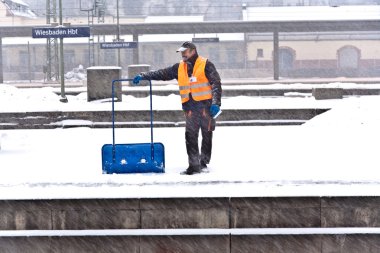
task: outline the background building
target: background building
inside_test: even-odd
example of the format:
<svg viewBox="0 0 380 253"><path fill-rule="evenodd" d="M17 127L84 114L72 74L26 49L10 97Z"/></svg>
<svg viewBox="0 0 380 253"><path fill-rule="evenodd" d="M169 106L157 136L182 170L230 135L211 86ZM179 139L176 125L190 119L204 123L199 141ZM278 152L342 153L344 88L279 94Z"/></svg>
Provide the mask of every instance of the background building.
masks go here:
<svg viewBox="0 0 380 253"><path fill-rule="evenodd" d="M223 20L248 20L252 21L328 19L333 17L334 19L369 18L380 19L380 1L244 1L246 8L242 8L242 1L231 0L226 3L212 0L192 1L138 1L120 0L120 23L151 22L171 22ZM279 60L281 77L337 77L380 76L380 52L379 46L380 32L368 32L280 33L280 43ZM164 35L139 35L139 63L148 64L154 69L166 67L178 61L180 57L174 52L183 41L201 37L216 38L215 42L198 43L198 50L203 56L208 57L215 63L223 77L246 77L260 78L273 76L273 33L245 34L186 34ZM3 62L4 80L35 79L43 79L45 74L43 70L46 63L46 40L27 38L3 38ZM18 0L7 0L0 3L0 25L46 25L46 1ZM74 40L65 40L65 68L68 72L79 65L86 67L92 65L89 60L89 46L88 39L78 39ZM94 40L94 65L117 65L117 49L100 49L99 42L115 40L116 36L97 36ZM64 21L73 24L88 24L88 13L80 10L86 5L86 1L65 0L64 9ZM103 22L116 24L115 12L116 8L115 1L102 0L105 10ZM124 70L133 62L133 49L122 49L120 63ZM132 36L126 35L121 38L132 42ZM93 13L95 17L94 23L99 22L97 13ZM361 6L348 6L353 4L361 4Z"/></svg>

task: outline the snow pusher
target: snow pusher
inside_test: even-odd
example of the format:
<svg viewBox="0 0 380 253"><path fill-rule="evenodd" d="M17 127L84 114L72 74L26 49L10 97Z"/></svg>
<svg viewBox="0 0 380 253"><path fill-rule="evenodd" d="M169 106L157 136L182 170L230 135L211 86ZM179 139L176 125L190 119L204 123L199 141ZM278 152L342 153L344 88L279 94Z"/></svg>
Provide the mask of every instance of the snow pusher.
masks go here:
<svg viewBox="0 0 380 253"><path fill-rule="evenodd" d="M134 79L117 79L112 81L112 124L113 144L106 144L102 146L102 166L103 174L139 173L163 173L165 170L165 162L164 145L161 143L153 143L153 121L152 98L152 84L149 80L150 90L150 143L115 144L115 102L114 87L115 83L125 81L131 81Z"/></svg>

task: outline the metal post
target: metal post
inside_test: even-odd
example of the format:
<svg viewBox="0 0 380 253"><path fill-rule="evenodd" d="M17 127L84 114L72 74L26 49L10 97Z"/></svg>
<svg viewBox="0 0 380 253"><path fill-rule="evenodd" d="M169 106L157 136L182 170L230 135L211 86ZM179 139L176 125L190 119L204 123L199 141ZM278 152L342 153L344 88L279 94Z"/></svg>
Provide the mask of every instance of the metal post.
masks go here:
<svg viewBox="0 0 380 253"><path fill-rule="evenodd" d="M50 1L48 0L46 2L46 23L49 24L50 24Z"/></svg>
<svg viewBox="0 0 380 253"><path fill-rule="evenodd" d="M51 80L51 49L50 38L47 38L46 49L46 81ZM50 4L50 0L47 0L46 3L46 24L50 24L50 17L51 11Z"/></svg>
<svg viewBox="0 0 380 253"><path fill-rule="evenodd" d="M65 103L68 102L68 101L65 94L65 90L64 69L64 54L63 41L63 37L61 37L60 40L60 72L61 90L61 97L60 101ZM62 0L59 0L59 24L61 28L63 24L62 13Z"/></svg>
<svg viewBox="0 0 380 253"><path fill-rule="evenodd" d="M119 14L119 0L117 0L117 40L119 43L120 39L120 31ZM120 49L119 47L117 50L117 63L119 67L121 66L121 62Z"/></svg>
<svg viewBox="0 0 380 253"><path fill-rule="evenodd" d="M133 64L139 64L139 50L138 45L137 47L133 49ZM133 41L138 42L138 34L133 34Z"/></svg>
<svg viewBox="0 0 380 253"><path fill-rule="evenodd" d="M248 52L248 37L247 33L244 33L244 69L247 70Z"/></svg>
<svg viewBox="0 0 380 253"><path fill-rule="evenodd" d="M3 62L2 47L2 39L0 36L0 83L3 83L4 82L3 77Z"/></svg>
<svg viewBox="0 0 380 253"><path fill-rule="evenodd" d="M28 40L27 52L28 50L28 75L29 81L31 84L31 62L30 47L30 43Z"/></svg>
<svg viewBox="0 0 380 253"><path fill-rule="evenodd" d="M92 38L90 34L90 36L88 42L88 65L89 67L94 65L92 61L92 57L91 52L92 54L91 47L91 38ZM92 31L92 24L90 24L90 11L88 11L88 24L90 28ZM93 33L91 30L91 35Z"/></svg>
<svg viewBox="0 0 380 253"><path fill-rule="evenodd" d="M274 76L274 80L279 80L279 32L277 31L276 30L273 34L273 64Z"/></svg>

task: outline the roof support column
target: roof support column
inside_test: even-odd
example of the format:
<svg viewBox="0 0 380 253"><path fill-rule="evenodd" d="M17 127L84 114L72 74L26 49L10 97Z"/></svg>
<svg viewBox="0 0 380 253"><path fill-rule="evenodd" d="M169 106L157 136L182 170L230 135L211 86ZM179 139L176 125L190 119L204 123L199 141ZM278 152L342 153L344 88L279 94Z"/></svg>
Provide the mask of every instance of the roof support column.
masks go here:
<svg viewBox="0 0 380 253"><path fill-rule="evenodd" d="M133 64L139 64L139 47L138 38L138 34L134 33L133 36L133 41L136 42L137 42L137 47L135 48L133 48Z"/></svg>
<svg viewBox="0 0 380 253"><path fill-rule="evenodd" d="M276 29L273 33L273 66L274 80L279 80L279 33Z"/></svg>

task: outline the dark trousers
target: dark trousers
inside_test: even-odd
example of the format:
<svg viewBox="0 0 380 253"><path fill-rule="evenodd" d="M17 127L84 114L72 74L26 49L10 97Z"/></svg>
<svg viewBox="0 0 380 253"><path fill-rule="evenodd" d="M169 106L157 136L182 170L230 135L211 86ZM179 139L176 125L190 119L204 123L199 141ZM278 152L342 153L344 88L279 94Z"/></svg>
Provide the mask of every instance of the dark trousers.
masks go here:
<svg viewBox="0 0 380 253"><path fill-rule="evenodd" d="M207 164L210 162L212 149L212 140L213 132L215 128L215 121L210 115L208 108L195 108L194 110L185 110L186 122L186 133L185 131L186 147L188 156L189 166L199 166L201 161ZM201 130L202 135L201 152L199 154L199 147L198 142L199 130Z"/></svg>

